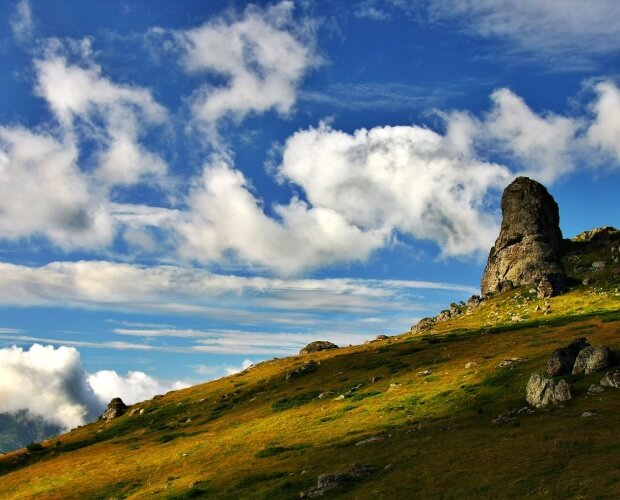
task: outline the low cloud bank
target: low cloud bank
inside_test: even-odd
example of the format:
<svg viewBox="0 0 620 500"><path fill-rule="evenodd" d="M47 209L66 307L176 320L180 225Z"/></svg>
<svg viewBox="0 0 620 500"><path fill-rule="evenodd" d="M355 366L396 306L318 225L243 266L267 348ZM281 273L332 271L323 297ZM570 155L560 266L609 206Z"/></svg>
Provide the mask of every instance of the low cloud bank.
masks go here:
<svg viewBox="0 0 620 500"><path fill-rule="evenodd" d="M149 398L156 394L184 387L184 383L178 382L171 383L160 381L142 372L129 372L126 377L107 369L90 375L84 370L79 353L74 347L58 347L33 344L28 350L15 346L0 349L0 413L15 413L24 410L64 429L69 429L94 420L101 414L107 403L113 397L119 396L129 405Z"/></svg>

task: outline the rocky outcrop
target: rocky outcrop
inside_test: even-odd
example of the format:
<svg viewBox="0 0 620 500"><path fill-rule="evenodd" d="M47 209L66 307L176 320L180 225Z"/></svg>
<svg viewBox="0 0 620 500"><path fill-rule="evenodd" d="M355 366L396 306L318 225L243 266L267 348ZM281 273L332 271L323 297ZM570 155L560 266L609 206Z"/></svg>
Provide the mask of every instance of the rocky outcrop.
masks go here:
<svg viewBox="0 0 620 500"><path fill-rule="evenodd" d="M526 399L529 404L537 408L542 408L572 399L571 386L563 380L557 381L545 378L538 374L533 374L529 380L526 389Z"/></svg>
<svg viewBox="0 0 620 500"><path fill-rule="evenodd" d="M611 352L607 346L601 345L594 347L587 347L580 351L575 361L572 374L589 374L606 369L612 364L612 357Z"/></svg>
<svg viewBox="0 0 620 500"><path fill-rule="evenodd" d="M108 405L101 418L107 421L109 421L119 417L125 414L128 408L124 403L121 398L116 398L112 399Z"/></svg>
<svg viewBox="0 0 620 500"><path fill-rule="evenodd" d="M568 346L560 348L554 351L547 362L546 369L548 375L552 377L572 374L577 357L582 350L590 346L586 341L586 338L579 338L572 341Z"/></svg>
<svg viewBox="0 0 620 500"><path fill-rule="evenodd" d="M516 286L525 285L539 286L543 282L538 294L549 295L557 294L564 286L564 275L560 262L562 235L559 225L559 212L557 203L542 184L525 177L519 177L508 186L503 193L501 205L503 217L500 233L494 245L491 249L481 283L482 296L491 296L511 289Z"/></svg>
<svg viewBox="0 0 620 500"><path fill-rule="evenodd" d="M337 349L338 346L328 341L315 341L310 343L300 350L300 355L315 352L332 349Z"/></svg>

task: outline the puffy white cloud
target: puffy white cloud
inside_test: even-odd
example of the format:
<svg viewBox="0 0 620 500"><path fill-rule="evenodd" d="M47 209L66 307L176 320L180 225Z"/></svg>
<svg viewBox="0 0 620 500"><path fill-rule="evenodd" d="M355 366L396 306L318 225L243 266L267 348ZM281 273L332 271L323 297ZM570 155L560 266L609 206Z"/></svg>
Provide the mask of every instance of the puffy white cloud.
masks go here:
<svg viewBox="0 0 620 500"><path fill-rule="evenodd" d="M620 47L620 4L615 0L597 0L589 2L577 0L431 0L428 3L431 20L447 20L461 22L469 32L485 37L497 37L507 40L515 47L531 54L539 54L548 55L547 61L556 62L565 68L573 64L583 64L585 55L617 51ZM415 10L419 7L392 0L393 3ZM552 56L561 55L566 56L559 59Z"/></svg>
<svg viewBox="0 0 620 500"><path fill-rule="evenodd" d="M78 151L72 143L60 140L50 135L35 134L25 129L0 127L0 196L2 203L0 210L0 238L13 240L37 235L45 236L61 248L84 247L102 247L111 243L114 233L114 225L106 199L90 185L88 177L81 172L77 164Z"/></svg>
<svg viewBox="0 0 620 500"><path fill-rule="evenodd" d="M383 245L387 234L378 230L363 231L350 223L339 213L327 207L310 208L306 203L294 198L289 205L274 207L281 221L265 215L259 201L253 195L243 174L222 161L204 167L202 177L191 192L188 203L189 207L185 220L177 224L176 230L184 238L180 250L181 256L202 262L222 260L232 253L241 261L267 267L283 274L296 273L305 268L345 261L366 259L370 251Z"/></svg>
<svg viewBox="0 0 620 500"><path fill-rule="evenodd" d="M615 157L615 161L616 165L620 165L620 89L613 83L609 81L603 81L596 84L594 88L598 95L597 99L592 105L592 110L594 113L594 118L587 131L587 140L589 145L595 149L599 149L608 155Z"/></svg>
<svg viewBox="0 0 620 500"><path fill-rule="evenodd" d="M236 373L238 373L246 369L251 366L252 366L253 362L249 359L245 359L239 367L229 366L225 366L225 371L227 375L232 375Z"/></svg>
<svg viewBox="0 0 620 500"><path fill-rule="evenodd" d="M45 99L64 127L71 129L77 123L82 126L80 130L100 143L98 177L101 182L109 184L134 184L141 181L146 177L163 177L168 167L162 158L140 145L138 141L144 126L162 124L167 114L165 109L155 101L148 89L115 83L103 75L101 67L95 64L88 55L88 46L84 49L87 54L84 67L69 63L65 57L49 50L46 57L35 61L38 94Z"/></svg>
<svg viewBox="0 0 620 500"><path fill-rule="evenodd" d="M28 350L16 347L0 349L0 412L13 412L26 408L32 413L67 429L82 424L97 417L102 408L102 404L86 381L87 375L83 368L78 351L74 348L46 346L35 344Z"/></svg>
<svg viewBox="0 0 620 500"><path fill-rule="evenodd" d="M188 384L178 381L170 383L161 381L150 376L143 372L137 371L131 371L125 376L120 375L116 371L108 370L102 370L87 376L88 383L102 401L108 402L115 397L120 397L128 406L151 398L157 394L163 394L171 390L176 390L188 387Z"/></svg>
<svg viewBox="0 0 620 500"><path fill-rule="evenodd" d="M25 410L65 429L69 429L94 420L100 415L108 402L114 397L121 397L128 405L151 398L156 394L187 387L184 382L164 382L138 371L129 372L125 377L113 371L103 370L89 375L83 368L79 351L73 347L56 347L49 345L34 344L27 350L15 346L0 349L0 413L13 413L21 410Z"/></svg>
<svg viewBox="0 0 620 500"><path fill-rule="evenodd" d="M14 13L10 20L11 28L16 39L21 42L27 41L32 36L34 29L34 25L32 17L32 12L29 0L20 0L16 5Z"/></svg>
<svg viewBox="0 0 620 500"><path fill-rule="evenodd" d="M502 88L492 94L493 109L487 117L478 133L478 140L490 139L509 152L520 164L521 174L532 176L544 183L551 183L560 177L569 173L575 165L577 156L574 144L580 125L580 120L548 113L541 115L530 109L523 99L508 89Z"/></svg>
<svg viewBox="0 0 620 500"><path fill-rule="evenodd" d="M437 243L445 255L463 255L487 249L495 234L495 219L486 213L486 196L490 189L501 189L511 177L509 170L504 167L461 154L445 136L419 126L379 127L369 130L361 129L349 134L322 126L295 133L285 144L282 161L278 171L283 178L302 187L311 205L331 210L365 234L389 234L396 230L420 239L427 239Z"/></svg>
<svg viewBox="0 0 620 500"><path fill-rule="evenodd" d="M287 114L295 102L298 85L308 69L318 63L312 48L293 21L293 1L283 1L275 5L263 9L250 5L239 18L216 18L195 29L177 33L177 40L184 52L183 63L187 71L215 74L225 79L225 85L205 83L194 96L193 109L195 116L202 121L212 123L229 114L239 119L253 112L260 113L272 109L282 114Z"/></svg>

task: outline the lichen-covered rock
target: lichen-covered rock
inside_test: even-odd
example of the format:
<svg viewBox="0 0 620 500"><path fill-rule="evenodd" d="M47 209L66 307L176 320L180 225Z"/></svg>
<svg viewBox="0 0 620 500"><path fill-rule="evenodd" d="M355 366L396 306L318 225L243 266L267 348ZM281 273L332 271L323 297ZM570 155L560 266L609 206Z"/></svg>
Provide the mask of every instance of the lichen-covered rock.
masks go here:
<svg viewBox="0 0 620 500"><path fill-rule="evenodd" d="M548 376L553 377L571 374L577 357L582 350L590 346L586 341L586 338L579 338L572 341L568 346L560 348L554 351L547 362L546 369Z"/></svg>
<svg viewBox="0 0 620 500"><path fill-rule="evenodd" d="M483 297L501 293L515 286L526 285L537 285L544 280L545 296L557 294L564 286L564 274L560 262L560 253L562 241L562 235L559 225L559 212L557 203L542 184L525 177L519 177L506 188L503 194L501 203L503 218L500 233L490 252L487 264L481 282L481 290Z"/></svg>
<svg viewBox="0 0 620 500"><path fill-rule="evenodd" d="M537 408L542 408L572 399L571 386L563 380L557 381L545 378L538 374L533 374L528 381L526 389L526 399L529 404Z"/></svg>
<svg viewBox="0 0 620 500"><path fill-rule="evenodd" d="M122 399L117 397L112 399L103 413L101 418L107 421L109 421L119 417L125 414L128 408L122 400Z"/></svg>
<svg viewBox="0 0 620 500"><path fill-rule="evenodd" d="M373 465L367 465L353 464L348 472L337 472L322 474L318 477L317 486L300 493L300 498L304 499L309 498L314 498L323 496L328 492L337 488L341 490L346 490L351 488L361 481L368 479L378 471L377 467Z"/></svg>
<svg viewBox="0 0 620 500"><path fill-rule="evenodd" d="M590 346L580 351L575 361L572 372L574 374L589 374L606 369L611 366L612 360L611 352L607 346L602 345L594 347Z"/></svg>
<svg viewBox="0 0 620 500"><path fill-rule="evenodd" d="M620 370L614 370L606 373L602 380L600 381L600 385L605 387L620 388Z"/></svg>
<svg viewBox="0 0 620 500"><path fill-rule="evenodd" d="M417 324L411 327L411 332L414 333L418 333L422 332L427 331L436 323L436 319L435 318L425 317L427 318L422 318Z"/></svg>
<svg viewBox="0 0 620 500"><path fill-rule="evenodd" d="M338 349L338 346L328 341L315 341L310 343L300 350L300 354L307 354L309 353L332 349Z"/></svg>

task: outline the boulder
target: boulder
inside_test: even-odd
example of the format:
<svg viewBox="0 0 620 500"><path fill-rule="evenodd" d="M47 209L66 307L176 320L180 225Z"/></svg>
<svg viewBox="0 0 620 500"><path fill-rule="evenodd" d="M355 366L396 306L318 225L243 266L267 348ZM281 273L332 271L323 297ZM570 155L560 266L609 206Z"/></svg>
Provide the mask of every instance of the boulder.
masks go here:
<svg viewBox="0 0 620 500"><path fill-rule="evenodd" d="M121 398L116 397L111 400L106 409L103 413L101 418L107 421L115 419L125 414L128 408L124 403Z"/></svg>
<svg viewBox="0 0 620 500"><path fill-rule="evenodd" d="M577 357L582 350L590 346L586 341L586 338L579 338L572 341L568 346L560 348L554 351L547 363L546 368L547 374L552 377L571 374Z"/></svg>
<svg viewBox="0 0 620 500"><path fill-rule="evenodd" d="M340 348L338 346L328 341L315 341L310 343L300 350L300 354L306 354L325 350L334 349Z"/></svg>
<svg viewBox="0 0 620 500"><path fill-rule="evenodd" d="M572 399L571 386L563 380L557 381L545 378L538 374L533 374L528 381L526 389L526 399L529 404L537 408L542 408Z"/></svg>
<svg viewBox="0 0 620 500"><path fill-rule="evenodd" d="M411 327L411 333L418 333L430 330L432 326L436 323L436 318L426 317L420 320L417 324Z"/></svg>
<svg viewBox="0 0 620 500"><path fill-rule="evenodd" d="M606 369L612 364L612 357L611 352L607 346L600 345L595 347L590 346L580 351L576 359L573 367L572 374L589 374Z"/></svg>
<svg viewBox="0 0 620 500"><path fill-rule="evenodd" d="M322 474L318 477L317 486L309 489L300 493L300 499L310 498L314 498L323 496L328 492L337 488L341 491L351 489L359 482L367 479L378 472L378 468L373 465L365 465L353 464L348 472L337 472Z"/></svg>
<svg viewBox="0 0 620 500"><path fill-rule="evenodd" d="M519 285L538 285L543 281L544 296L556 295L563 288L565 276L560 263L560 252L563 239L559 224L559 212L557 203L542 184L526 177L519 177L504 190L501 205L503 217L499 236L491 249L481 283L481 291L483 297L499 294Z"/></svg>
<svg viewBox="0 0 620 500"><path fill-rule="evenodd" d="M620 388L620 370L613 370L615 371L610 371L606 373L602 380L600 381L600 385L605 387Z"/></svg>

